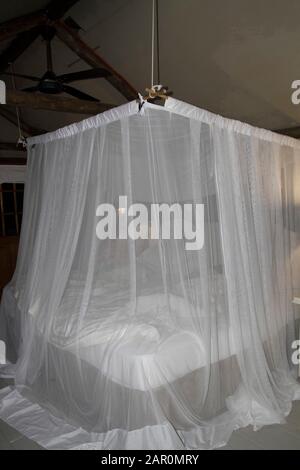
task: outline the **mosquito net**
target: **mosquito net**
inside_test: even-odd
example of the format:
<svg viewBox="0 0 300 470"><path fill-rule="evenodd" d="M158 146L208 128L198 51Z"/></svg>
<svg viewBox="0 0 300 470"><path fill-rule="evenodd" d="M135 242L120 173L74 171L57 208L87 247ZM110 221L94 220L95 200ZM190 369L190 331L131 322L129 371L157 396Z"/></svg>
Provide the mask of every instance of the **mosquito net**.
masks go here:
<svg viewBox="0 0 300 470"><path fill-rule="evenodd" d="M300 285L299 266L300 142L220 117L168 97L164 107L133 102L66 128L29 140L24 216L17 267L13 280L5 289L1 306L1 339L5 341L8 361L15 364L15 381L19 391L64 420L91 433L99 448L212 448L225 444L234 429L251 424L256 426L283 421L298 393L295 355L296 321L292 301ZM170 233L163 227L161 205L170 214ZM185 208L190 211L190 221L181 218ZM180 232L180 220L191 228Z"/></svg>

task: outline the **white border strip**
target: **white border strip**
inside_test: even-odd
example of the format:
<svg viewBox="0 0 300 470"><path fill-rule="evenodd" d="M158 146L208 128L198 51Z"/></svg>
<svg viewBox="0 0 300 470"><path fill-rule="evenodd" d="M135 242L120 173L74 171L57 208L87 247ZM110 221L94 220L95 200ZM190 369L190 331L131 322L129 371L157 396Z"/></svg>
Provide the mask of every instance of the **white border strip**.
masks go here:
<svg viewBox="0 0 300 470"><path fill-rule="evenodd" d="M138 113L139 105L137 101L133 101L109 110L81 121L48 133L28 138L27 142L29 146L36 144L44 144L55 140L69 137L92 128L96 128L121 119Z"/></svg>
<svg viewBox="0 0 300 470"><path fill-rule="evenodd" d="M249 124L236 120L225 118L221 116L176 99L170 97L166 100L165 109L176 114L205 123L209 125L215 125L220 128L227 129L240 134L252 136L263 140L291 147L300 148L300 141L292 137L281 135L275 132L261 128L255 127Z"/></svg>
<svg viewBox="0 0 300 470"><path fill-rule="evenodd" d="M211 126L216 126L221 128L230 130L239 134L252 136L267 141L282 145L300 149L300 141L294 138L286 136L264 129L255 127L237 120L229 119L170 97L165 101L165 106L160 106L146 102L142 103L144 108L149 108L171 112L178 115L205 123ZM75 123L52 132L41 135L28 138L28 145L47 143L59 139L63 139L92 128L96 128L135 114L139 113L139 102L135 100L79 122Z"/></svg>

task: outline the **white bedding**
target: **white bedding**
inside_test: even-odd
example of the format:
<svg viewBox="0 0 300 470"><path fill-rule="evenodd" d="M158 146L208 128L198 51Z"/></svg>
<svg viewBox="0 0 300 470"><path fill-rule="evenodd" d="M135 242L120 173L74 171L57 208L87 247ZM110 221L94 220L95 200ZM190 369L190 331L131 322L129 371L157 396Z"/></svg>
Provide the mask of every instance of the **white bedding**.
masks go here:
<svg viewBox="0 0 300 470"><path fill-rule="evenodd" d="M215 340L206 345L200 330L196 333L194 324L195 308L187 299L177 295L169 294L166 301L166 296L160 292L137 296L136 304L130 301L130 293L126 286L128 278L128 269L120 268L117 272L107 271L98 284L93 286L88 306L81 302L84 295L85 284L81 281L74 279L69 282L61 303L53 321L51 331L47 330L48 341L61 351L66 350L90 364L112 380L127 387L142 390L158 387L167 382L172 382L185 375L210 363L218 361L232 355L235 349L232 340L232 336L225 321ZM29 309L30 317L36 320L42 307L38 299ZM188 288L192 290L197 289L198 278L193 278ZM151 277L151 270L146 272L147 282L153 283L157 281ZM219 291L223 282L220 275L217 281ZM116 286L116 279L123 288L118 290ZM41 334L45 334L42 329L38 328ZM187 318L192 320L187 324ZM69 311L73 312L71 317Z"/></svg>
<svg viewBox="0 0 300 470"><path fill-rule="evenodd" d="M173 295L169 295L169 303L166 307L165 296L159 293L146 296L138 297L136 305L128 304L122 307L122 311L115 312L111 320L95 323L84 329L79 329L86 332L79 342L70 342L64 348L90 364L117 383L127 387L142 390L159 387L166 383L170 383L187 374L203 367L208 363L216 362L231 356L235 350L231 330L224 325L213 342L207 345L201 335L192 330L192 325L187 330L185 318L187 311L193 308L183 298ZM129 315L134 308L135 315ZM174 319L178 321L174 326ZM181 323L186 326L181 328Z"/></svg>
<svg viewBox="0 0 300 470"><path fill-rule="evenodd" d="M169 304L166 306L165 295L156 293L148 296L139 296L135 305L130 302L122 306L120 310L110 313L110 318L99 322L94 321L84 328L80 327L79 331L84 332L79 341L69 342L63 348L77 355L82 359L95 367L112 380L126 387L142 390L159 387L165 383L169 383L203 366L206 362L205 347L201 337L191 330L180 328L180 319L186 315L186 311L191 308L184 299L173 295L169 295ZM178 318L177 327L169 318ZM78 340L78 335L74 335Z"/></svg>
<svg viewBox="0 0 300 470"><path fill-rule="evenodd" d="M110 338L105 342L86 346L81 344L78 350L74 345L67 349L75 354L79 350L80 358L89 363L102 373L118 384L132 389L143 390L159 387L167 383L171 383L177 379L205 365L205 352L200 339L193 332L181 331L175 332L160 342L151 338L152 330L149 337L148 325L142 324L134 327L129 327L126 333L127 338L119 341L117 346L110 349Z"/></svg>

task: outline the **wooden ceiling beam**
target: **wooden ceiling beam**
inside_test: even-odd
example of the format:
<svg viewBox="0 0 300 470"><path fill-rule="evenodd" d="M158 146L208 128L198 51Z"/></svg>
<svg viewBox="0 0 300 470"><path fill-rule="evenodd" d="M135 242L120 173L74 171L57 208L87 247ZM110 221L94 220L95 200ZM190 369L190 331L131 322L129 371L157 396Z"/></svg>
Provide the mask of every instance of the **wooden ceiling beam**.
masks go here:
<svg viewBox="0 0 300 470"><path fill-rule="evenodd" d="M0 73L6 70L10 63L13 63L34 41L38 37L51 21L59 19L74 5L79 1L77 0L52 0L44 10L40 10L32 14L19 17L4 23L0 23L0 41L3 40L8 39L13 36L16 36L4 51L0 55Z"/></svg>
<svg viewBox="0 0 300 470"><path fill-rule="evenodd" d="M21 16L5 22L0 23L0 42L10 39L14 37L18 34L29 30L35 27L43 24L47 21L47 17L43 13L41 10L32 14Z"/></svg>
<svg viewBox="0 0 300 470"><path fill-rule="evenodd" d="M44 10L39 10L33 13L25 15L0 23L0 42L8 40L16 36L20 33L27 31L37 26L45 25L49 20L54 20L62 18L65 13L80 0L52 0L46 7Z"/></svg>
<svg viewBox="0 0 300 470"><path fill-rule="evenodd" d="M8 109L6 105L0 105L0 116L2 117L15 126L18 127L18 122L16 114L17 113ZM39 135L46 132L45 130L36 128L30 125L21 117L20 118L20 122L22 130L27 136L38 135Z"/></svg>
<svg viewBox="0 0 300 470"><path fill-rule="evenodd" d="M77 99L72 99L61 96L38 93L33 93L14 90L6 90L6 101L8 105L13 105L21 107L25 107L35 109L39 109L63 112L78 113L83 114L94 115L115 107L115 105Z"/></svg>
<svg viewBox="0 0 300 470"><path fill-rule="evenodd" d="M48 19L52 20L56 20L62 18L68 10L69 10L80 0L52 0L46 7L45 11L44 9L44 14L46 15Z"/></svg>
<svg viewBox="0 0 300 470"><path fill-rule="evenodd" d="M24 157L0 157L0 165L26 165L27 163L27 159L24 155Z"/></svg>
<svg viewBox="0 0 300 470"><path fill-rule="evenodd" d="M35 40L39 35L42 27L38 26L19 34L10 44L0 55L0 73L6 70L10 64L14 62Z"/></svg>
<svg viewBox="0 0 300 470"><path fill-rule="evenodd" d="M16 143L10 142L0 142L0 151L3 150L7 151L20 152L26 152L26 148L25 148L21 146L17 146Z"/></svg>
<svg viewBox="0 0 300 470"><path fill-rule="evenodd" d="M92 67L97 68L99 67L104 68L110 72L110 73L105 79L125 97L128 101L136 99L138 94L136 89L121 75L93 49L84 42L78 34L61 20L53 21L53 25L56 30L56 34L63 43L65 44L85 62Z"/></svg>
<svg viewBox="0 0 300 470"><path fill-rule="evenodd" d="M274 132L291 137L298 139L300 138L300 126L296 127L283 129L278 129L274 131Z"/></svg>

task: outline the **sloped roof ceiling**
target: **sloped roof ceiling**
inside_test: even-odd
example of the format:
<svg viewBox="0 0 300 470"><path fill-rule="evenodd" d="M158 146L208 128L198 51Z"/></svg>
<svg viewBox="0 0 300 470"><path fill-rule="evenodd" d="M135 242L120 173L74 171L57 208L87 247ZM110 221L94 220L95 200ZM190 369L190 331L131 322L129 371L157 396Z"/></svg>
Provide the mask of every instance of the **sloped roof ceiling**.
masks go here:
<svg viewBox="0 0 300 470"><path fill-rule="evenodd" d="M173 91L175 97L220 114L271 129L292 127L300 124L300 108L291 103L291 81L300 78L299 30L300 0L225 0L160 0L159 5L161 81ZM98 48L102 56L136 88L141 91L150 84L152 0L82 0L66 13L83 27L82 37L92 47ZM38 39L14 64L15 71L41 76L45 70L45 51L42 39ZM21 112L31 124L51 130L83 117L54 112L26 110ZM54 68L57 73L65 73L84 69L89 67L56 38L53 42ZM76 87L93 95L105 102L121 104L125 99L103 79L75 83ZM43 7L49 2L39 0L19 1L0 2L0 22ZM32 82L17 79L17 87L29 86ZM16 131L12 126L10 139L16 138Z"/></svg>

